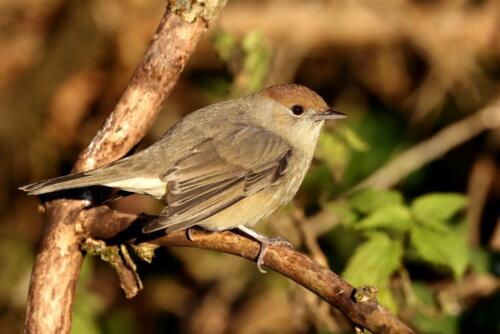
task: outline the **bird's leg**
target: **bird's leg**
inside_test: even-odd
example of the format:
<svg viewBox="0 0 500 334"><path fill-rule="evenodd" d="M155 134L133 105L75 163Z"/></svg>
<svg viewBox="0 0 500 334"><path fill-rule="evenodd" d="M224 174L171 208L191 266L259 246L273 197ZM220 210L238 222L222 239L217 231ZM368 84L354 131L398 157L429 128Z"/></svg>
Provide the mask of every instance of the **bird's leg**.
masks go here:
<svg viewBox="0 0 500 334"><path fill-rule="evenodd" d="M237 227L237 229L242 232L246 235L254 239L260 243L260 250L257 259L257 267L261 273L267 273L262 267L264 264L264 257L267 250L270 245L277 245L284 246L289 248L293 248L292 244L281 236L273 237L269 237L260 233L259 233L254 230L242 225Z"/></svg>

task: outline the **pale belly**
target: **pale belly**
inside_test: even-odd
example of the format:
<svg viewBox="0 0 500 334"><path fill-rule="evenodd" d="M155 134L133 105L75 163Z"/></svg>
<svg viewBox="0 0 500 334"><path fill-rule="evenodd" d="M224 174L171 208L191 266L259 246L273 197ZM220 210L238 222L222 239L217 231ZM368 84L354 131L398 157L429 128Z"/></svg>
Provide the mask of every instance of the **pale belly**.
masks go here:
<svg viewBox="0 0 500 334"><path fill-rule="evenodd" d="M151 178L137 177L135 178L130 178L123 180L116 181L112 182L104 183L102 184L107 186L117 188L136 193L140 193L145 194L161 199L165 195L166 189L166 182L162 181L158 178Z"/></svg>
<svg viewBox="0 0 500 334"><path fill-rule="evenodd" d="M241 225L248 226L252 226L269 216L281 207L287 204L293 197L297 191L301 183L286 182L286 185L282 184L270 187L255 194L247 197L216 214L196 224L210 231L220 231L234 228ZM301 175L296 175L296 177L301 177Z"/></svg>

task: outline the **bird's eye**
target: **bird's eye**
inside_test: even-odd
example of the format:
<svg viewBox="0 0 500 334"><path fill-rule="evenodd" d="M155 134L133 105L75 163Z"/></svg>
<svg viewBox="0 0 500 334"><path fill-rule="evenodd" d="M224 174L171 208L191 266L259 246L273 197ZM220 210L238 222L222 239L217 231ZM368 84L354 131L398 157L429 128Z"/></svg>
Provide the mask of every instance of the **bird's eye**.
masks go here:
<svg viewBox="0 0 500 334"><path fill-rule="evenodd" d="M303 114L304 112L304 108L300 105L295 105L291 107L291 110L294 115L299 116Z"/></svg>

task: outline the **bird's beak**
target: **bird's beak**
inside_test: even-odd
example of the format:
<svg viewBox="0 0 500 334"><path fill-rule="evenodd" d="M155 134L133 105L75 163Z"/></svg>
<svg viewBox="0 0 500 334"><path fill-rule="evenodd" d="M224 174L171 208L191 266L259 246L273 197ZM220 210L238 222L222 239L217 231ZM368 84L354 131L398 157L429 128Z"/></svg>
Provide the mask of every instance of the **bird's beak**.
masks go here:
<svg viewBox="0 0 500 334"><path fill-rule="evenodd" d="M340 119L348 117L344 113L337 111L336 111L332 109L327 109L325 112L314 114L313 117L315 121L319 121L336 119Z"/></svg>

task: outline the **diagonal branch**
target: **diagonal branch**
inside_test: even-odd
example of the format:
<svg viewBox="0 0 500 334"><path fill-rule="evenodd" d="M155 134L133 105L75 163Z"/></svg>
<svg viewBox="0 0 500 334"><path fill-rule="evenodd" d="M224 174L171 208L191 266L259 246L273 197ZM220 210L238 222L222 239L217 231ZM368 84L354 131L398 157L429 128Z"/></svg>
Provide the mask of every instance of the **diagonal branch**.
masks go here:
<svg viewBox="0 0 500 334"><path fill-rule="evenodd" d="M389 188L397 184L412 172L419 169L426 164L442 156L455 147L460 145L485 131L495 129L500 127L500 99L496 99L484 108L464 119L452 124L445 128L429 139L414 146L395 158L377 171L351 190L351 192L364 187Z"/></svg>
<svg viewBox="0 0 500 334"><path fill-rule="evenodd" d="M374 333L415 333L409 327L370 297L364 298L363 289L355 289L335 273L322 266L306 255L285 247L272 245L265 254L264 261L265 266L285 276L313 292L346 315L355 325L369 330ZM162 246L192 247L228 253L250 260L255 261L259 251L259 243L232 232L211 233L200 230L194 230L190 233L192 241L188 239L183 231L166 234L160 233L148 240L137 240L133 242L140 245L151 244ZM115 243L130 241L129 236L137 236L142 227L150 218L146 216L138 216L112 211L104 207L85 210L84 214L90 224L85 227L91 238L111 240Z"/></svg>
<svg viewBox="0 0 500 334"><path fill-rule="evenodd" d="M185 2L170 1L165 13L140 65L135 72L119 102L87 149L81 154L75 165L74 171L82 171L95 168L120 158L142 139L156 118L165 100L172 90L188 59L210 20L215 17L225 0L198 1L196 5ZM71 312L78 278L83 258L80 248L84 236L83 223L79 218L81 211L86 205L85 201L63 199L46 202L46 227L32 272L28 297L25 324L25 333L69 333L71 325Z"/></svg>

